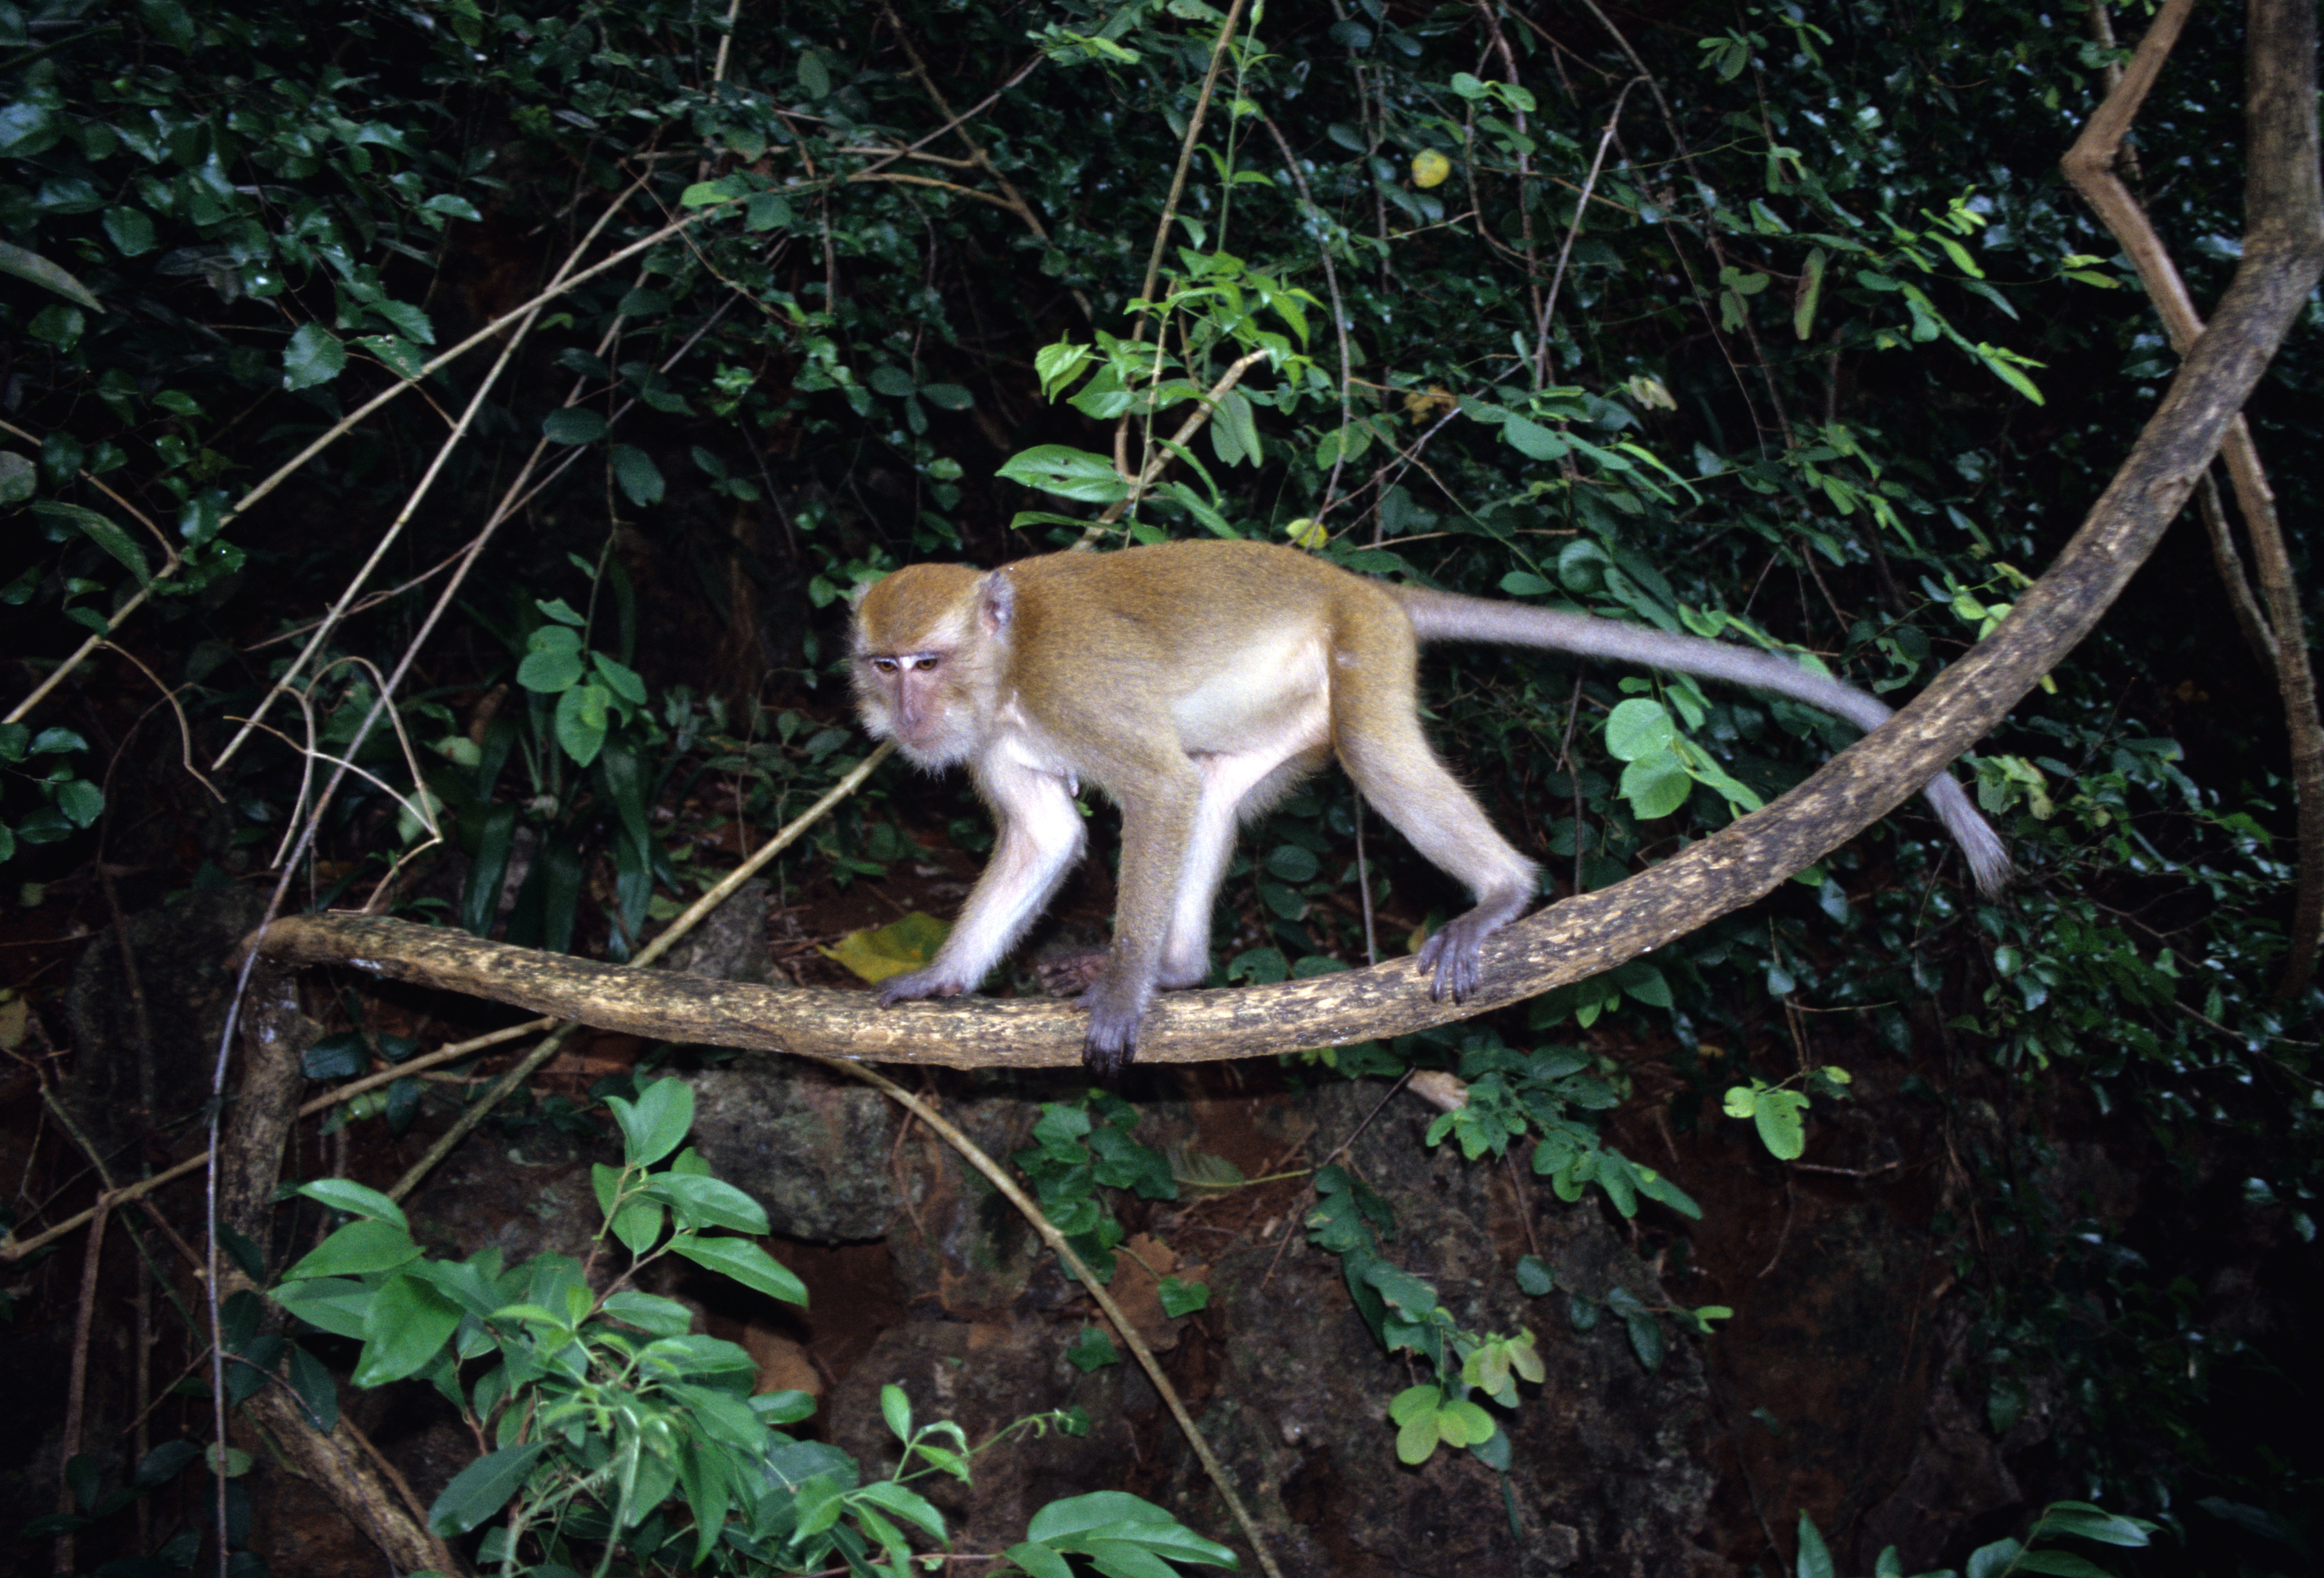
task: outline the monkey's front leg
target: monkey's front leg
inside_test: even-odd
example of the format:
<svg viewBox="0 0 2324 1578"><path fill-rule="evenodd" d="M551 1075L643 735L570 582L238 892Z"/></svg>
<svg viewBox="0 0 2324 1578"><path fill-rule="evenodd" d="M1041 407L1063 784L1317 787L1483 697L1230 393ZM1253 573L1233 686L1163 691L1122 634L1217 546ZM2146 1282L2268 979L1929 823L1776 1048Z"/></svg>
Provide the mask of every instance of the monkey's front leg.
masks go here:
<svg viewBox="0 0 2324 1578"><path fill-rule="evenodd" d="M1164 955L1181 885L1185 881L1204 789L1201 771L1187 758L1154 764L1145 794L1122 797L1123 826L1113 950L1103 973L1081 1000L1091 1014L1084 1051L1084 1065L1101 1080L1116 1081L1134 1057L1139 1026L1162 974Z"/></svg>
<svg viewBox="0 0 2324 1578"><path fill-rule="evenodd" d="M1065 780L1011 763L981 764L975 772L979 788L994 810L999 827L994 853L946 939L930 965L882 982L878 995L882 1007L918 998L956 995L974 989L1038 915L1082 851L1085 828Z"/></svg>

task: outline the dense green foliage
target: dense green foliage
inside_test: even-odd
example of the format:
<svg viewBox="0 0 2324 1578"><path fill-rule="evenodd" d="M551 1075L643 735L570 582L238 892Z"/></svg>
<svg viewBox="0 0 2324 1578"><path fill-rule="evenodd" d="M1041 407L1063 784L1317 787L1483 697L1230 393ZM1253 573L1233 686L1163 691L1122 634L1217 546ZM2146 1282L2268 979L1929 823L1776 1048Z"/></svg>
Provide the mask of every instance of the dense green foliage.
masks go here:
<svg viewBox="0 0 2324 1578"><path fill-rule="evenodd" d="M2051 169L2103 85L2080 14L2025 4L1681 6L1618 42L1582 16L1516 7L1283 5L1228 20L1204 0L740 8L676 0L554 6L0 3L0 308L5 647L35 677L104 631L175 697L233 823L201 851L217 871L262 863L309 803L301 752L362 761L325 814L308 900L376 881L436 824L471 863L446 919L492 927L514 851L528 871L505 936L620 956L691 874L653 819L708 784L752 826L777 826L861 757L831 678L842 598L872 576L924 557L992 561L1075 540L1101 507L1126 503L1124 534L1289 538L1360 569L1805 651L1877 692L1907 696L2004 613L2095 497L2172 367L2141 294ZM1635 1017L1677 1046L1679 1122L1713 1122L1736 1067L1697 1048L1766 1049L1764 1112L1798 1128L1771 1002L1848 1010L1895 1054L1941 1041L2036 1106L2063 1088L2138 1117L2172 1189L2241 1195L2311 1243L2319 1204L2313 993L2280 1003L2290 800L2271 688L2238 650L2200 549L2178 542L2089 650L2023 705L1973 768L2025 878L2006 903L1978 904L1933 829L1908 811L1754 910L1511 1019L1512 1036ZM1805 708L1660 678L1466 653L1436 666L1428 693L1464 772L1565 891L1605 884L1789 785L1845 736ZM2214 1435L2212 1371L2279 1364L2206 1333L2182 1264L2123 1245L2026 1183L2048 1142L2031 1129L1978 1153L1998 1240L1960 1252L1990 1292L1983 1352L2000 1418L2038 1369L2095 1422L2089 1482L2161 1511L2182 1473L2253 1501L2316 1481L2315 1453ZM0 856L34 885L85 859L109 816L106 752L145 708L127 664L99 654L0 736ZM1223 980L1272 980L1361 962L1351 794L1334 779L1287 804L1230 878ZM2142 170L2200 301L2224 280L2238 225L2235 47L2224 26L2190 40L2140 126ZM2252 411L2288 521L2314 518L2320 367L2312 312ZM382 605L332 628L288 704L220 770L209 763L376 549ZM872 873L908 845L881 798L845 809L796 879ZM1369 874L1396 937L1460 902L1434 872L1375 836ZM399 651L432 635L392 699L413 752L371 719ZM969 814L894 780L921 825Z"/></svg>

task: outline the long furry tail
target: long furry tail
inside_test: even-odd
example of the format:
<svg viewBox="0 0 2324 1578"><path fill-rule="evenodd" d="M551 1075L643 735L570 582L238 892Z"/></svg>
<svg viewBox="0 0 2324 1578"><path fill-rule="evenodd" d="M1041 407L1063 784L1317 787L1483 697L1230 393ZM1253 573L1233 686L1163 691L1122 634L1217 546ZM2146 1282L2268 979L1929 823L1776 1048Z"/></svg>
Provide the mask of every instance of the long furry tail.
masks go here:
<svg viewBox="0 0 2324 1578"><path fill-rule="evenodd" d="M1871 731L1894 715L1893 709L1862 690L1813 672L1774 654L1589 615L1402 586L1390 588L1406 609L1420 641L1463 641L1557 651L1585 658L1668 669L1789 696ZM2006 846L1950 771L1940 771L1923 789L1935 814L1961 850L1980 891L1991 898L2006 891L2013 873Z"/></svg>

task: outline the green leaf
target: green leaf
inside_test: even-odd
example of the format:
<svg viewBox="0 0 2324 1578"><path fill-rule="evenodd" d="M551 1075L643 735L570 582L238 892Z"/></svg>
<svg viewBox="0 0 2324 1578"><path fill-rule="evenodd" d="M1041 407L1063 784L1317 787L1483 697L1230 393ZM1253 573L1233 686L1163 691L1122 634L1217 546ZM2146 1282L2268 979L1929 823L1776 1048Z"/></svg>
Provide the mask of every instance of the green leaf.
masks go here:
<svg viewBox="0 0 2324 1578"><path fill-rule="evenodd" d="M454 218L481 222L483 217L472 202L466 198L454 194L440 194L429 198L422 206L423 210Z"/></svg>
<svg viewBox="0 0 2324 1578"><path fill-rule="evenodd" d="M567 406L550 412L542 420L541 431L553 443L569 446L586 444L603 438L608 429L606 418L592 407Z"/></svg>
<svg viewBox="0 0 2324 1578"><path fill-rule="evenodd" d="M680 1079L666 1077L650 1082L634 1103L616 1095L606 1100L624 1139L624 1161L632 1167L645 1167L663 1159L681 1145L694 1120L695 1098L692 1087ZM765 1232L764 1225L751 1231Z"/></svg>
<svg viewBox="0 0 2324 1578"><path fill-rule="evenodd" d="M523 1486L534 1464L548 1446L543 1441L499 1450L476 1460L454 1477L429 1510L429 1531L442 1537L455 1537L469 1533L497 1514Z"/></svg>
<svg viewBox="0 0 2324 1578"><path fill-rule="evenodd" d="M1065 1356L1076 1369L1087 1373L1120 1361L1121 1356L1106 1333L1098 1326L1085 1326L1073 1344L1068 1347Z"/></svg>
<svg viewBox="0 0 2324 1578"><path fill-rule="evenodd" d="M319 1278L354 1276L391 1269L418 1258L420 1252L407 1229L401 1223L363 1219L338 1229L285 1273L286 1282Z"/></svg>
<svg viewBox="0 0 2324 1578"><path fill-rule="evenodd" d="M124 257L138 256L155 250L158 241L151 217L141 209L126 206L117 206L106 210L100 224L115 248Z"/></svg>
<svg viewBox="0 0 2324 1578"><path fill-rule="evenodd" d="M536 649L519 664L516 678L521 687L537 694L558 695L567 691L578 682L586 671L584 660L576 651L569 649Z"/></svg>
<svg viewBox="0 0 2324 1578"><path fill-rule="evenodd" d="M940 1540L945 1537L945 1528L942 1514L924 1498L902 1485L890 1481L875 1481L857 1493L857 1501L876 1504L911 1522L934 1538Z"/></svg>
<svg viewBox="0 0 2324 1578"><path fill-rule="evenodd" d="M300 1319L333 1334L360 1341L364 1337L364 1322L376 1294L364 1283L346 1278L326 1278L299 1283L285 1282L271 1295L279 1305Z"/></svg>
<svg viewBox="0 0 2324 1578"><path fill-rule="evenodd" d="M355 1386L369 1389L410 1376L432 1361L458 1327L463 1313L436 1287L410 1275L398 1273L381 1287L365 1319L365 1343L350 1378Z"/></svg>
<svg viewBox="0 0 2324 1578"><path fill-rule="evenodd" d="M802 90L809 99L820 99L828 96L832 88L829 71L819 52L813 48L802 49L795 70Z"/></svg>
<svg viewBox="0 0 2324 1578"><path fill-rule="evenodd" d="M2076 1554L2057 1550L2042 1549L2027 1551L2017 1559L2014 1572L2054 1574L2063 1578L2115 1578L2108 1569Z"/></svg>
<svg viewBox="0 0 2324 1578"><path fill-rule="evenodd" d="M1029 1578L1074 1578L1073 1569L1065 1558L1049 1547L1031 1542L1027 1542L1007 1548L1003 1554L1010 1562L1023 1569Z"/></svg>
<svg viewBox="0 0 2324 1578"><path fill-rule="evenodd" d="M1804 1093L1769 1088L1757 1093L1753 1116L1759 1135L1770 1154L1781 1160L1794 1160L1804 1152L1803 1113L1810 1102Z"/></svg>
<svg viewBox="0 0 2324 1578"><path fill-rule="evenodd" d="M1798 1525L1798 1553L1795 1566L1796 1578L1835 1578L1833 1561L1826 1546L1812 1519L1804 1511L1800 1514Z"/></svg>
<svg viewBox="0 0 2324 1578"><path fill-rule="evenodd" d="M1651 1373L1658 1371L1665 1355L1665 1338L1659 1323L1652 1315L1641 1312L1624 1315L1625 1325L1632 1347L1644 1368Z"/></svg>
<svg viewBox="0 0 2324 1578"><path fill-rule="evenodd" d="M884 1422L891 1433L899 1441L908 1441L912 1433L912 1412L908 1398L900 1386L890 1382L881 1388L880 1401Z"/></svg>
<svg viewBox="0 0 2324 1578"><path fill-rule="evenodd" d="M29 506L37 514L67 521L83 532L129 571L142 588L151 585L152 576L142 549L126 531L96 511L60 501L41 499Z"/></svg>
<svg viewBox="0 0 2324 1578"><path fill-rule="evenodd" d="M615 480L632 503L641 508L650 508L662 503L666 490L665 479L653 460L644 450L630 445L615 445L611 448L610 459Z"/></svg>
<svg viewBox="0 0 2324 1578"><path fill-rule="evenodd" d="M1513 413L1502 425L1503 437L1523 454L1536 461L1555 461L1568 454L1573 448L1566 438L1553 429Z"/></svg>
<svg viewBox="0 0 2324 1578"><path fill-rule="evenodd" d="M1209 1287L1203 1282L1185 1282L1176 1276L1163 1278L1157 1288L1157 1296L1165 1315L1174 1319L1207 1307L1209 1300Z"/></svg>
<svg viewBox="0 0 2324 1578"><path fill-rule="evenodd" d="M601 684L577 684L559 694L553 721L558 741L576 764L586 768L593 763L603 748L609 727L610 692Z"/></svg>
<svg viewBox="0 0 2324 1578"><path fill-rule="evenodd" d="M2070 1535L2122 1547L2146 1546L2156 1526L2144 1519L2112 1513L2088 1502L2060 1501L2044 1508L2038 1532L2042 1538Z"/></svg>
<svg viewBox="0 0 2324 1578"><path fill-rule="evenodd" d="M408 1220L399 1204L384 1193L346 1178L331 1177L299 1183L291 1187L291 1194L314 1200L339 1213L391 1223L408 1228Z"/></svg>
<svg viewBox="0 0 2324 1578"><path fill-rule="evenodd" d="M73 274L42 256L5 242L0 242L0 272L11 273L49 290L94 311L105 312L104 305Z"/></svg>
<svg viewBox="0 0 2324 1578"><path fill-rule="evenodd" d="M400 377L408 381L420 379L425 370L425 357L417 346L399 335L387 334L358 337L354 343L368 350Z"/></svg>
<svg viewBox="0 0 2324 1578"><path fill-rule="evenodd" d="M1667 752L1678 736L1676 727L1661 703L1643 697L1631 697L1615 706L1604 724L1607 750L1619 761L1635 761L1654 752Z"/></svg>
<svg viewBox="0 0 2324 1578"><path fill-rule="evenodd" d="M295 391L330 382L345 369L348 359L346 346L322 324L310 322L300 326L291 336L283 355L283 388Z"/></svg>
<svg viewBox="0 0 2324 1578"><path fill-rule="evenodd" d="M1102 503L1115 502L1127 497L1128 484L1109 458L1060 445L1043 445L1018 453L999 468L997 475L1023 484L1076 501Z"/></svg>
<svg viewBox="0 0 2324 1578"><path fill-rule="evenodd" d="M1648 753L1627 764L1621 776L1618 790L1639 819L1651 821L1673 814L1683 805L1692 790L1693 780L1674 755L1666 751Z"/></svg>
<svg viewBox="0 0 2324 1578"><path fill-rule="evenodd" d="M717 1178L669 1174L655 1178L650 1192L669 1200L684 1230L695 1231L721 1228L755 1236L770 1231L764 1209L745 1192Z"/></svg>
<svg viewBox="0 0 2324 1578"><path fill-rule="evenodd" d="M434 345L436 337L432 323L426 312L417 306L393 300L384 298L365 303L365 310L388 321L395 331L416 345Z"/></svg>
<svg viewBox="0 0 2324 1578"><path fill-rule="evenodd" d="M711 1269L719 1271L767 1296L804 1307L807 1303L807 1291L799 1278L757 1245L745 1240L728 1237L697 1238L682 1235L673 1240L670 1248L677 1253Z"/></svg>
<svg viewBox="0 0 2324 1578"><path fill-rule="evenodd" d="M1823 248L1819 246L1812 249L1796 291L1794 310L1794 324L1796 338L1804 341L1811 337L1820 300L1822 283L1829 258Z"/></svg>

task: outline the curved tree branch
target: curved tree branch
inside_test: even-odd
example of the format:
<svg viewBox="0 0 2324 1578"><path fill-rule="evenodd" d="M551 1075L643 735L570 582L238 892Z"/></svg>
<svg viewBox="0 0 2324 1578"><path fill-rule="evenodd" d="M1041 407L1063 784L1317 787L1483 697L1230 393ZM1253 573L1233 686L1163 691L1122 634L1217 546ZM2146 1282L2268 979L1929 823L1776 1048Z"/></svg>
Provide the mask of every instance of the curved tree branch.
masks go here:
<svg viewBox="0 0 2324 1578"><path fill-rule="evenodd" d="M2283 705L2296 793L2299 877L2284 965L2274 995L2287 1002L2306 991L2324 935L2324 721L2319 718L2303 622L2274 500L2247 424L2239 412L2229 424L2221 445L2268 604L2266 616L2259 614L2218 502L2216 486L2206 482L2200 503L2232 609L2262 661L2274 674ZM2131 124L2176 41L2193 0L2167 0L2126 70L2061 162L2063 171L2131 259L2176 351L2183 355L2203 331L2203 323L2161 237L2115 170ZM2093 20L2105 24L2103 0L2092 6Z"/></svg>
<svg viewBox="0 0 2324 1578"><path fill-rule="evenodd" d="M1431 1001L1410 959L1318 979L1235 990L1167 993L1156 1001L1140 1033L1141 1061L1187 1061L1261 1055L1406 1032L1502 1006L1640 956L1759 897L1895 808L1992 727L2091 631L2182 506L2324 269L2324 201L2319 201L2315 97L2315 10L2311 0L2250 0L2248 228L2236 276L2116 476L2055 561L2003 623L1900 713L1770 806L1615 887L1566 900L1489 940L1481 990L1462 1005ZM1084 1029L1080 1013L1065 1002L959 1000L877 1008L863 992L775 989L648 973L490 944L458 933L372 918L315 915L276 921L259 940L261 950L289 962L328 962L662 1038L871 1060L958 1066L1077 1064Z"/></svg>

